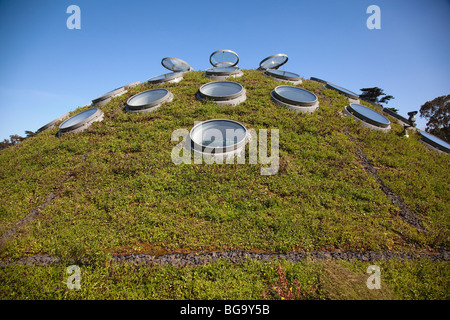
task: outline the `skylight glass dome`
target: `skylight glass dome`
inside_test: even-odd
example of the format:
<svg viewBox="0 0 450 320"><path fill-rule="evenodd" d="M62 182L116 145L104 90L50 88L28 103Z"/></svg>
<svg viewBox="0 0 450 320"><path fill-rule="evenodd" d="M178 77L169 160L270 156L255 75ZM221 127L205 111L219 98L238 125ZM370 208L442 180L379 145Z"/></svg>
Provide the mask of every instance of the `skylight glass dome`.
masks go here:
<svg viewBox="0 0 450 320"><path fill-rule="evenodd" d="M189 133L188 142L191 149L196 152L205 153L216 155L234 155L242 151L247 141L247 130L245 126L236 121L225 119L214 119L202 122L194 126Z"/></svg>
<svg viewBox="0 0 450 320"><path fill-rule="evenodd" d="M362 125L368 128L373 129L379 130L387 132L391 128L389 119L372 109L362 105L358 104L351 104L344 108L344 114L349 115L361 122Z"/></svg>
<svg viewBox="0 0 450 320"><path fill-rule="evenodd" d="M325 80L315 77L310 77L310 80L318 82L325 84L329 83Z"/></svg>
<svg viewBox="0 0 450 320"><path fill-rule="evenodd" d="M237 66L237 65L239 61L239 57L236 52L226 49L221 49L223 50L218 50L214 52L210 55L210 62L213 67L230 67Z"/></svg>
<svg viewBox="0 0 450 320"><path fill-rule="evenodd" d="M193 71L193 70L189 64L185 61L177 58L171 57L167 57L162 59L161 64L167 69L176 72L184 72Z"/></svg>
<svg viewBox="0 0 450 320"><path fill-rule="evenodd" d="M205 70L205 76L213 80L224 80L230 77L234 78L239 77L241 77L243 74L239 67L234 66L232 67L216 67L210 68Z"/></svg>
<svg viewBox="0 0 450 320"><path fill-rule="evenodd" d="M141 84L141 81L137 81L121 87L110 91L92 100L92 106L99 106L107 104L112 98L123 95L123 94L127 93L127 90L131 88Z"/></svg>
<svg viewBox="0 0 450 320"><path fill-rule="evenodd" d="M285 54L279 53L281 54L276 54L268 57L262 60L259 65L259 70L277 69L288 61L288 56Z"/></svg>
<svg viewBox="0 0 450 320"><path fill-rule="evenodd" d="M316 111L319 106L319 102L317 96L313 93L304 89L292 86L277 86L271 93L271 97L273 102L279 105L284 106L294 111L299 112L306 112L310 113Z"/></svg>
<svg viewBox="0 0 450 320"><path fill-rule="evenodd" d="M234 51L228 50L217 50L211 54L210 58L210 62L213 68L206 69L204 75L208 78L215 80L225 80L230 77L237 78L235 77L240 77L244 74L237 65L239 61L239 57Z"/></svg>
<svg viewBox="0 0 450 320"><path fill-rule="evenodd" d="M298 84L302 83L302 81L300 75L291 72L273 69L269 69L264 72L265 75L270 77L279 82L289 82L293 84Z"/></svg>
<svg viewBox="0 0 450 320"><path fill-rule="evenodd" d="M399 121L400 124L410 126L410 121L406 118L388 108L382 108L382 111L395 118Z"/></svg>
<svg viewBox="0 0 450 320"><path fill-rule="evenodd" d="M264 59L260 62L258 70L263 71L265 75L279 82L289 82L294 84L298 84L302 83L301 77L298 74L291 72L280 70L277 69L288 61L288 55L279 53L281 54L276 54L268 57Z"/></svg>
<svg viewBox="0 0 450 320"><path fill-rule="evenodd" d="M147 80L148 85L149 84L177 83L180 82L183 78L184 71L185 72L193 71L192 67L185 61L177 58L171 57L166 57L162 59L161 63L163 67L174 72L162 74L151 78Z"/></svg>
<svg viewBox="0 0 450 320"><path fill-rule="evenodd" d="M108 92L92 100L92 105L95 106L99 106L107 104L112 98L125 94L127 91L126 86L125 86L118 88Z"/></svg>
<svg viewBox="0 0 450 320"><path fill-rule="evenodd" d="M214 82L207 83L201 86L197 94L197 98L200 100L211 100L220 106L225 105L236 105L246 100L246 91L241 84L235 82L227 81L216 81Z"/></svg>
<svg viewBox="0 0 450 320"><path fill-rule="evenodd" d="M142 81L138 81L131 83L125 86L126 89L131 89L129 88L135 87L143 83L140 82Z"/></svg>
<svg viewBox="0 0 450 320"><path fill-rule="evenodd" d="M59 133L61 135L69 132L74 133L83 131L90 127L94 122L102 121L104 116L103 111L97 108L93 108L84 111L70 118L62 123L59 127L60 130Z"/></svg>
<svg viewBox="0 0 450 320"><path fill-rule="evenodd" d="M359 95L349 90L334 84L327 82L324 87L335 90L349 98L349 101L352 103L359 103Z"/></svg>
<svg viewBox="0 0 450 320"><path fill-rule="evenodd" d="M421 141L425 143L430 149L436 150L441 152L450 153L450 144L447 142L431 134L424 131L419 131L419 133L421 137ZM431 146L432 148L429 147Z"/></svg>
<svg viewBox="0 0 450 320"><path fill-rule="evenodd" d="M38 129L37 132L38 133L48 129L53 129L57 127L58 127L58 123L65 120L70 117L70 112L68 112L50 122Z"/></svg>
<svg viewBox="0 0 450 320"><path fill-rule="evenodd" d="M172 83L176 83L180 82L183 78L183 73L181 72L170 72L172 73L168 73L156 76L149 79L147 81L148 84L155 84Z"/></svg>
<svg viewBox="0 0 450 320"><path fill-rule="evenodd" d="M158 108L164 103L169 102L173 100L173 94L169 90L165 89L151 89L153 90L148 90L135 95L129 98L126 105L126 111L133 112L150 112L154 111Z"/></svg>

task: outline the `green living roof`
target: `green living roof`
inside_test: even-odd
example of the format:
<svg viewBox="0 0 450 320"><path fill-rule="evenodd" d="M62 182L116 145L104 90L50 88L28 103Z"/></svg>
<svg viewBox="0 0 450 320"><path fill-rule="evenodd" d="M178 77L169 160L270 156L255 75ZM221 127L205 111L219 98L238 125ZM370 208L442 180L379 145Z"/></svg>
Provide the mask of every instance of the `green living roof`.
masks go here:
<svg viewBox="0 0 450 320"><path fill-rule="evenodd" d="M387 133L365 128L352 118L343 115L343 108L349 104L347 97L314 81L306 80L295 86L313 92L319 99L319 107L314 113L296 113L271 101L270 93L279 83L255 70L243 70L244 76L231 79L246 88L247 100L235 106L219 106L211 101L199 101L196 97L199 87L211 81L199 71L186 72L181 82L159 85L139 84L99 108L104 112L104 121L94 123L84 132L57 136L58 128L46 130L0 153L0 259L4 262L31 257L50 256L68 263L96 263L131 254L161 256L173 253L188 254L233 251L276 253L309 252L351 252L365 254L372 252L401 252L407 254L446 252L449 248L450 199L449 156L426 149L417 133L410 131L409 139L403 136L403 127L391 116L391 130ZM195 121L226 119L235 120L258 133L262 129L279 129L279 168L275 175L261 175L262 162L250 164L248 146L244 164L174 164L171 159L172 150L181 140L171 141L172 133L177 129L191 130ZM154 88L168 88L174 95L173 100L150 113L132 113L124 111L126 102L134 94ZM13 267L1 267L0 287L9 288L8 280L20 272ZM392 282L391 287L399 297L408 298L407 291ZM368 267L355 264L342 266L354 270ZM218 298L240 296L227 294L224 288ZM395 263L392 270L403 270L404 265ZM86 106L70 113L74 115L90 108ZM245 266L247 271L265 267ZM373 105L360 101L364 106L374 109ZM92 266L93 273L104 272ZM240 297L256 298L249 293ZM127 297L123 290L117 297ZM39 298L40 292L31 290ZM98 291L98 298L106 298Z"/></svg>

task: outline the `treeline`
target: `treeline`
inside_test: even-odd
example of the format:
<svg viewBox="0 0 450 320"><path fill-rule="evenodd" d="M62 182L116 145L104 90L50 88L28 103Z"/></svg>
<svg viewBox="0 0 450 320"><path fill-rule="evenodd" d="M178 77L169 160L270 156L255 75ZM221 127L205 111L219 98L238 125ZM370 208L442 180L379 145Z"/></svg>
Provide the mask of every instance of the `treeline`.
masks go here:
<svg viewBox="0 0 450 320"><path fill-rule="evenodd" d="M16 134L12 135L10 135L10 139L5 139L1 142L0 143L0 150L2 150L8 147L13 146L21 142L26 139L35 135L36 133L32 131L25 131L26 136L24 137L21 136Z"/></svg>

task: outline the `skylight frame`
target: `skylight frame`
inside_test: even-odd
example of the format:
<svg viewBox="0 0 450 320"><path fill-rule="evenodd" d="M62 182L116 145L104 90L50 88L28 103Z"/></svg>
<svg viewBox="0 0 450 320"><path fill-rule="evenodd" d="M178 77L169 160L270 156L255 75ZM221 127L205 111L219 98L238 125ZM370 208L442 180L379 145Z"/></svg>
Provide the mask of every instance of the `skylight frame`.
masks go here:
<svg viewBox="0 0 450 320"><path fill-rule="evenodd" d="M259 70L262 70L277 69L288 62L288 57L286 54L280 53L279 54L275 54L265 58L266 59L261 60L260 64L259 65ZM277 57L285 57L285 60L281 63L278 64L274 67L270 68L266 68L262 66L264 63L272 59L276 58Z"/></svg>
<svg viewBox="0 0 450 320"><path fill-rule="evenodd" d="M101 109L97 108L90 108L92 109L85 110L69 118L63 122L59 126L59 134L62 135L68 133L75 133L83 131L87 129L95 122L101 122L104 117L104 113ZM67 124L77 118L81 117L84 113L91 113L90 116L75 123L71 125L67 126Z"/></svg>
<svg viewBox="0 0 450 320"><path fill-rule="evenodd" d="M279 82L289 82L293 84L298 84L302 83L302 79L301 79L300 75L297 74L293 72L283 70L273 69L268 69L264 71L264 75L265 75ZM291 75L286 75L286 74L290 74ZM282 74L279 73L284 73Z"/></svg>
<svg viewBox="0 0 450 320"><path fill-rule="evenodd" d="M202 101L207 100L212 101L219 105L236 105L241 103L246 100L246 91L244 87L240 84L236 82L229 81L225 81L216 81L210 82L205 84L200 87L197 93L197 98ZM206 90L213 86L219 86L222 84L230 84L240 89L232 94L224 96L210 95Z"/></svg>
<svg viewBox="0 0 450 320"><path fill-rule="evenodd" d="M450 153L450 144L444 140L433 135L427 132L420 130L418 130L419 134L421 138L421 141L437 150L437 151L445 153Z"/></svg>
<svg viewBox="0 0 450 320"><path fill-rule="evenodd" d="M172 73L167 73L152 77L147 80L147 84L155 84L172 83L176 83L180 82L183 78L183 72L170 72ZM163 78L157 79L155 78L163 77L161 76L166 76ZM156 79L154 80L151 79Z"/></svg>
<svg viewBox="0 0 450 320"><path fill-rule="evenodd" d="M166 57L161 60L161 63L164 68L165 68L174 72L186 72L191 71L193 70L191 66L185 61L181 59L173 57ZM186 67L181 69L179 68L174 68L175 64L172 65L174 66L171 66L166 63L164 63L170 59L179 62L179 65L183 65Z"/></svg>
<svg viewBox="0 0 450 320"><path fill-rule="evenodd" d="M231 50L227 49L223 49L215 51L210 55L210 60L209 58L210 64L214 67L233 67L238 65L239 61L239 57L237 53ZM226 53L230 53L236 57L236 62L218 61L215 64L213 61L214 55L216 55L220 53Z"/></svg>
<svg viewBox="0 0 450 320"><path fill-rule="evenodd" d="M317 95L305 89L293 86L282 85L276 87L271 93L271 98L274 103L288 108L289 109L296 112L309 113L315 112L319 107L319 101ZM295 100L289 98L281 94L281 89L295 90L306 94L314 97L314 100L305 101Z"/></svg>
<svg viewBox="0 0 450 320"><path fill-rule="evenodd" d="M248 141L248 131L246 127L241 123L237 121L228 119L211 119L199 123L194 126L190 131L188 137L188 144L191 150L195 152L205 153L213 155L232 155L240 152L245 146ZM203 140L199 141L195 138L198 131L199 131L203 139L204 134L202 127L215 122L226 122L230 124L230 129L237 130L235 129L241 128L244 132L243 137L238 141L232 145L218 146L211 147L211 146L203 144ZM227 134L222 131L222 137Z"/></svg>
<svg viewBox="0 0 450 320"><path fill-rule="evenodd" d="M162 104L167 103L172 101L174 97L172 93L168 89L162 88L152 89L141 92L131 97L127 100L126 107L126 111L136 113L143 113L152 112L159 108ZM133 100L136 100L147 94L157 91L162 91L166 93L163 96L157 99L147 103L143 104L132 104Z"/></svg>
<svg viewBox="0 0 450 320"><path fill-rule="evenodd" d="M351 116L367 128L372 129L379 130L384 132L388 132L391 128L391 123L389 119L380 113L370 108L360 104L355 103L351 103L344 108L344 115ZM385 122L381 122L373 118L368 117L368 116L363 114L357 110L351 105L356 105L356 106L364 108L363 110L367 109L367 112L377 114L377 117L381 117L384 118Z"/></svg>
<svg viewBox="0 0 450 320"><path fill-rule="evenodd" d="M92 100L92 106L101 106L106 104L112 99L118 96L120 96L126 93L127 93L127 86L123 86L118 88L117 88L106 93Z"/></svg>

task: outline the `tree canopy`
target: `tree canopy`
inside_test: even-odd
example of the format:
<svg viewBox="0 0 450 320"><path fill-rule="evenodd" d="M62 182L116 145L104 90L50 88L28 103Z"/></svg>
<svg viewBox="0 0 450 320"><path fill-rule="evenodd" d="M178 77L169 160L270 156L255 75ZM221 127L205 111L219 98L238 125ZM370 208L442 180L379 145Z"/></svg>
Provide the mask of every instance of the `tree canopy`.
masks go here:
<svg viewBox="0 0 450 320"><path fill-rule="evenodd" d="M359 89L364 93L360 95L361 100L362 99L376 104L388 103L389 99L390 100L395 98L391 95L388 95L384 93L383 89L382 89L378 87L374 87L370 88L365 88Z"/></svg>
<svg viewBox="0 0 450 320"><path fill-rule="evenodd" d="M425 130L430 133L440 138L445 140L450 141L450 94L445 96L441 96L427 102L420 107L420 116L428 120Z"/></svg>
<svg viewBox="0 0 450 320"><path fill-rule="evenodd" d="M34 135L35 133L32 131L28 131L28 130L24 132L27 134L27 137L23 137L19 135L15 134L14 135L10 135L10 139L4 139L4 140L0 142L0 150L2 150L10 146L12 146Z"/></svg>

